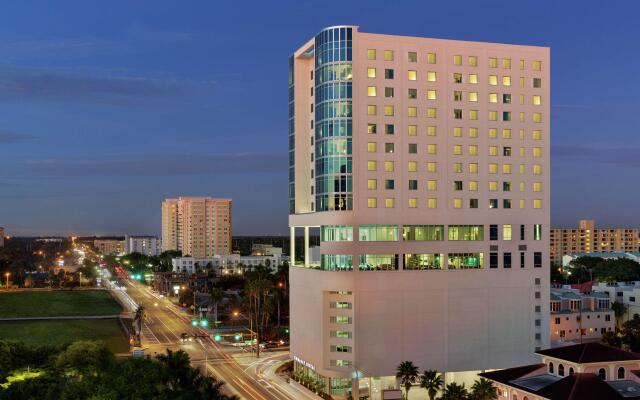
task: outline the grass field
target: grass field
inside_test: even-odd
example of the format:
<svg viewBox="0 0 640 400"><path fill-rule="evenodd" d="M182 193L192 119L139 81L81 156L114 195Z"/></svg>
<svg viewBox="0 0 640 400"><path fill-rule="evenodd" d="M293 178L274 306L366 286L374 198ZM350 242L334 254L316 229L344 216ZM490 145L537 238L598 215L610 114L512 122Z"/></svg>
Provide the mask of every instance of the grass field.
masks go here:
<svg viewBox="0 0 640 400"><path fill-rule="evenodd" d="M78 290L74 291L32 291L0 292L0 318L25 317L68 316L112 315L121 313L121 307L106 291L92 290Z"/></svg>
<svg viewBox="0 0 640 400"><path fill-rule="evenodd" d="M108 319L106 320L77 320L21 321L0 322L0 339L15 341L21 341L27 344L48 345L57 345L78 340L99 340L104 342L113 353L128 352L129 348L128 340L117 319Z"/></svg>

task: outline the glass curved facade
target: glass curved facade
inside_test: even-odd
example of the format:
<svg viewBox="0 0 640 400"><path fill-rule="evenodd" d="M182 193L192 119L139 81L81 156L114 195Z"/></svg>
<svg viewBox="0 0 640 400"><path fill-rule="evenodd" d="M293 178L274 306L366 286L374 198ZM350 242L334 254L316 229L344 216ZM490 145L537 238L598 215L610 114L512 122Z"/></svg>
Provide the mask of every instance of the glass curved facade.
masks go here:
<svg viewBox="0 0 640 400"><path fill-rule="evenodd" d="M352 182L352 27L332 27L321 31L315 38L315 129L316 211L353 210Z"/></svg>

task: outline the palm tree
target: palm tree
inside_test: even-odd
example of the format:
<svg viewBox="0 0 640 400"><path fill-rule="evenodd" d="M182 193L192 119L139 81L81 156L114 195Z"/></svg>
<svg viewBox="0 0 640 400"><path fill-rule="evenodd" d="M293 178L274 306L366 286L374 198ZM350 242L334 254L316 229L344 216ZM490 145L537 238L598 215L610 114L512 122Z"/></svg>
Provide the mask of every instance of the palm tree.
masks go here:
<svg viewBox="0 0 640 400"><path fill-rule="evenodd" d="M209 293L210 297L210 300L213 305L214 311L214 326L216 326L217 328L218 318L218 304L222 301L224 297L224 293L222 289L214 286L210 289Z"/></svg>
<svg viewBox="0 0 640 400"><path fill-rule="evenodd" d="M417 380L419 375L418 368L410 361L402 361L397 368L396 377L400 379L401 384L405 387L406 398L408 399L408 394L411 387Z"/></svg>
<svg viewBox="0 0 640 400"><path fill-rule="evenodd" d="M616 301L611 304L611 308L614 312L615 317L616 321L616 328L619 328L622 318L627 310L627 306L620 302Z"/></svg>
<svg viewBox="0 0 640 400"><path fill-rule="evenodd" d="M470 397L474 400L498 400L498 394L496 389L491 381L482 377L475 381L471 388L471 393Z"/></svg>
<svg viewBox="0 0 640 400"><path fill-rule="evenodd" d="M421 387L426 389L430 400L435 400L435 397L438 391L442 388L443 384L442 375L434 370L425 370L420 377L420 387Z"/></svg>
<svg viewBox="0 0 640 400"><path fill-rule="evenodd" d="M446 385L441 398L441 400L468 400L469 396L467 389L465 387L464 383L461 385L453 382Z"/></svg>

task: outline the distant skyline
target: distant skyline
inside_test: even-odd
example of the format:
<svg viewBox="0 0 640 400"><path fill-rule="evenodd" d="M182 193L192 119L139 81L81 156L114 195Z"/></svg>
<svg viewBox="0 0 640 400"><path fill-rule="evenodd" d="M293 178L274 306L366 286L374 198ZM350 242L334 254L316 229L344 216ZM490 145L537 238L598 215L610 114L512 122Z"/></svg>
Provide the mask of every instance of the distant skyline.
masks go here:
<svg viewBox="0 0 640 400"><path fill-rule="evenodd" d="M640 105L640 80L637 76L639 26L636 20L640 7L637 3L469 1L447 2L401 1L342 2L339 8L315 1L228 3L205 1L113 1L107 2L57 1L8 2L0 16L0 224L12 235L89 235L160 234L160 205L164 198L180 196L232 197L235 234L287 234L287 60L291 53L323 27L342 24L359 25L361 31L442 38L550 46L552 63L552 226L577 226L579 219L595 219L598 226L640 226L638 174L640 170L640 131L637 116Z"/></svg>

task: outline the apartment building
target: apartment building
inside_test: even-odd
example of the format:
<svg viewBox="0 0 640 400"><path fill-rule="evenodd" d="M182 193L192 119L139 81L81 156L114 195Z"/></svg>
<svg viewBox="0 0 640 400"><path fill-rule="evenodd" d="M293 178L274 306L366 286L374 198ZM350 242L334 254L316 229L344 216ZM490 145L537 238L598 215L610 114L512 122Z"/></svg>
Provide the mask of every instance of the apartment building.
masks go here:
<svg viewBox="0 0 640 400"><path fill-rule="evenodd" d="M155 236L125 236L125 253L139 253L148 256L155 256L161 254L161 242L159 238Z"/></svg>
<svg viewBox="0 0 640 400"><path fill-rule="evenodd" d="M5 231L3 227L0 227L0 247L4 247L4 245Z"/></svg>
<svg viewBox="0 0 640 400"><path fill-rule="evenodd" d="M119 255L124 253L125 242L121 240L103 239L96 239L93 243L95 248L101 253L105 255Z"/></svg>
<svg viewBox="0 0 640 400"><path fill-rule="evenodd" d="M577 290L565 289L551 289L550 300L550 341L562 342L569 341L577 342L584 341L600 341L604 333L615 331L615 317L614 312L611 308L611 303L609 294L602 292L594 291L587 293L581 293Z"/></svg>
<svg viewBox="0 0 640 400"><path fill-rule="evenodd" d="M533 361L533 351L549 345L549 288L546 284L549 271L549 137L550 63L549 48L363 33L355 26L326 27L297 50L289 61L289 220L291 239L301 229L304 235L304 259L291 261L291 351L295 369L325 382L325 392L337 397L357 392L379 398L382 389L395 385L396 366L409 359L421 368L447 371L446 380L475 376L477 370L507 367ZM308 243L311 229L320 229L320 263L312 263ZM295 239L291 241L290 254L295 254Z"/></svg>
<svg viewBox="0 0 640 400"><path fill-rule="evenodd" d="M563 256L578 253L592 253L599 252L603 253L618 252L638 252L640 248L640 230L636 228L605 228L595 229L595 220L579 220L579 228L555 228L551 229L550 238L550 253L552 262L556 265L561 265Z"/></svg>
<svg viewBox="0 0 640 400"><path fill-rule="evenodd" d="M230 254L232 243L232 199L219 199L207 197L181 197L164 200L162 204L162 251L175 250L182 251L182 255L202 258Z"/></svg>

